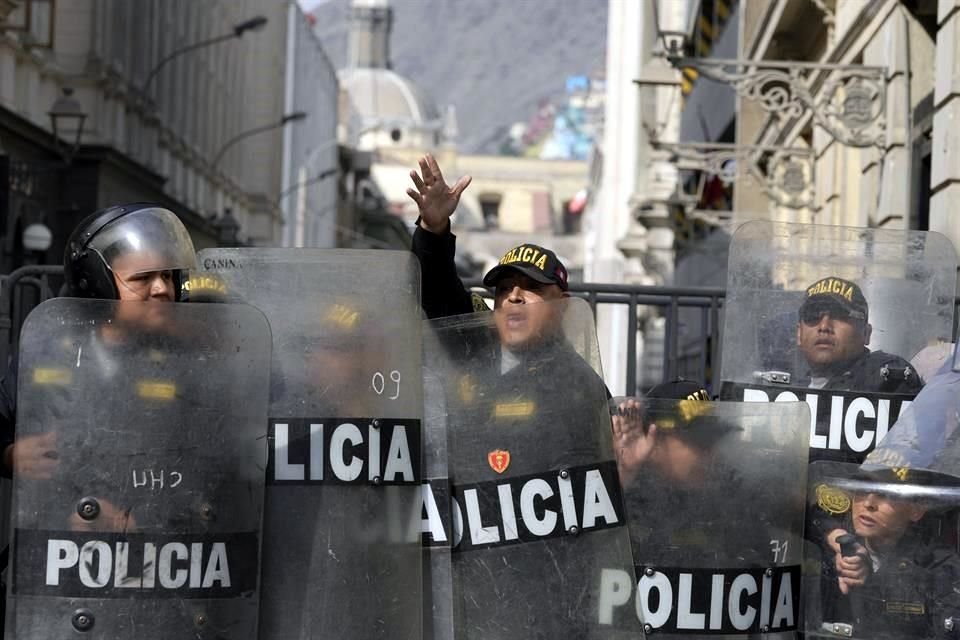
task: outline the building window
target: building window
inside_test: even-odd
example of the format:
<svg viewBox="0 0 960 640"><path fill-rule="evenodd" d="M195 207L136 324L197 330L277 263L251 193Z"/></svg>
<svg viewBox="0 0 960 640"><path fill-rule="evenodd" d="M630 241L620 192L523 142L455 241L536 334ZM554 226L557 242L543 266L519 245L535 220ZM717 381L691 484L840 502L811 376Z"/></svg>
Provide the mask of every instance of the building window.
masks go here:
<svg viewBox="0 0 960 640"><path fill-rule="evenodd" d="M54 44L54 24L55 0L26 0L19 3L7 17L3 25L4 30L23 33L22 40L26 46L52 49Z"/></svg>
<svg viewBox="0 0 960 640"><path fill-rule="evenodd" d="M493 193L487 192L479 195L478 199L480 203L482 213L485 227L490 229L499 227L499 208L503 197L498 193Z"/></svg>
<svg viewBox="0 0 960 640"><path fill-rule="evenodd" d="M911 193L911 203L908 228L918 230L929 230L930 201L932 196L931 180L932 176L932 141L934 108L933 91L931 91L917 103L912 115L911 140L911 151L912 155L910 183Z"/></svg>

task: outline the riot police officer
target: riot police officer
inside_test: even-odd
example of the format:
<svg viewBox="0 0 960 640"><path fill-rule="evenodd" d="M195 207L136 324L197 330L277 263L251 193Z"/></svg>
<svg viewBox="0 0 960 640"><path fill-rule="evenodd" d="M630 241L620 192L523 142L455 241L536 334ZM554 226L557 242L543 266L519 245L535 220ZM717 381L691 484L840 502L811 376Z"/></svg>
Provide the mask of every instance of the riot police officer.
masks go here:
<svg viewBox="0 0 960 640"><path fill-rule="evenodd" d="M151 204L132 204L105 208L85 218L68 238L64 258L64 269L67 295L73 297L168 302L180 299L184 271L195 267L195 252L189 235L177 217L167 209ZM8 477L13 473L26 480L49 480L55 473L60 460L56 431L48 431L15 439L18 359L14 358L0 385L0 450L2 454L1 474ZM119 531L133 529L137 525L129 512L106 499L100 499L100 516L94 524L78 517L76 513L64 515L71 530L94 529ZM116 326L106 330L116 335L133 326L147 331L164 323L163 315L137 305L127 305L117 313Z"/></svg>
<svg viewBox="0 0 960 640"><path fill-rule="evenodd" d="M71 297L158 302L181 300L186 272L196 266L195 251L188 232L174 213L155 204L134 203L109 207L93 213L82 221L68 239L64 256L66 294ZM18 473L38 478L48 477L56 465L56 445L52 434L23 439L14 444L16 388L16 360L0 386L0 443L3 453L3 473L8 476L16 466ZM130 305L123 307L118 323L145 328L162 326L164 319L157 309Z"/></svg>
<svg viewBox="0 0 960 640"><path fill-rule="evenodd" d="M916 394L922 386L921 378L903 358L881 351L871 351L867 348L872 332L867 301L860 287L852 281L833 276L820 279L806 288L803 302L799 309L795 343L810 369L802 385L817 389Z"/></svg>
<svg viewBox="0 0 960 640"><path fill-rule="evenodd" d="M852 637L877 638L953 638L953 624L949 620L960 611L960 598L955 590L960 578L960 555L935 539L933 527L923 521L932 505L916 495L907 497L890 489L893 484L909 494L911 484L917 486L917 477L925 475L903 468L868 473L861 472L859 486L847 492L844 500L838 499L836 490L821 486L821 503L829 503L836 511L838 503L844 509L842 527L826 537L828 546L821 575L823 594L824 618L829 624L844 623L852 625ZM828 491L832 497L823 498Z"/></svg>

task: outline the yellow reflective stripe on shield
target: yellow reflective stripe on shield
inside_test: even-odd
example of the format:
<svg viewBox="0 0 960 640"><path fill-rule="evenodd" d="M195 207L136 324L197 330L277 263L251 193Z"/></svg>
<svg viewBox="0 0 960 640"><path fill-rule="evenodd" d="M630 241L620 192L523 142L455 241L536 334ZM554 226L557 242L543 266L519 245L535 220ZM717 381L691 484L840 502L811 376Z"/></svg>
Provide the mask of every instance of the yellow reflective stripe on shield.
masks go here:
<svg viewBox="0 0 960 640"><path fill-rule="evenodd" d="M511 418L526 417L532 415L535 410L535 403L530 401L525 402L503 403L499 403L495 406L495 410L494 414L496 418Z"/></svg>
<svg viewBox="0 0 960 640"><path fill-rule="evenodd" d="M137 382L137 392L139 397L147 399L158 400L173 400L176 394L176 385L170 382L151 380L141 380Z"/></svg>
<svg viewBox="0 0 960 640"><path fill-rule="evenodd" d="M72 380L72 374L70 370L65 368L51 367L38 367L33 370L32 380L34 384L41 385L64 386L71 384Z"/></svg>

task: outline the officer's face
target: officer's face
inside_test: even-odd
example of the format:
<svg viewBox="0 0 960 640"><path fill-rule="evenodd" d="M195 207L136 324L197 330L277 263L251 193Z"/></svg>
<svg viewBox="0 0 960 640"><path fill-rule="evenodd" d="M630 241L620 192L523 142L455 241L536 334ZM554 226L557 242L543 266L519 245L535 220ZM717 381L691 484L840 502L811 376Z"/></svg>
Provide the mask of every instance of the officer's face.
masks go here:
<svg viewBox="0 0 960 640"><path fill-rule="evenodd" d="M172 271L166 270L148 270L156 264L151 255L131 253L116 258L111 266L120 301L128 302L174 302L175 296ZM116 319L119 326L131 327L138 331L163 332L170 327L171 320L170 313L173 308L166 305L144 304L122 304L118 306Z"/></svg>
<svg viewBox="0 0 960 640"><path fill-rule="evenodd" d="M532 346L559 331L561 319L561 305L559 301L567 295L558 285L540 283L520 273L511 273L498 280L495 291L495 321L502 344L511 349L520 349Z"/></svg>
<svg viewBox="0 0 960 640"><path fill-rule="evenodd" d="M172 271L156 269L156 262L150 254L129 253L116 258L111 266L115 283L118 291L120 300L125 301L159 301L172 302L175 298L175 292Z"/></svg>
<svg viewBox="0 0 960 640"><path fill-rule="evenodd" d="M797 346L814 372L821 370L829 370L832 366L841 364L850 360L861 353L869 341L870 325L852 317L838 305L803 310L797 330Z"/></svg>
<svg viewBox="0 0 960 640"><path fill-rule="evenodd" d="M925 514L925 508L912 503L873 493L858 493L853 496L852 516L855 532L865 540L871 548L876 549L895 544L901 538L908 527L919 520Z"/></svg>

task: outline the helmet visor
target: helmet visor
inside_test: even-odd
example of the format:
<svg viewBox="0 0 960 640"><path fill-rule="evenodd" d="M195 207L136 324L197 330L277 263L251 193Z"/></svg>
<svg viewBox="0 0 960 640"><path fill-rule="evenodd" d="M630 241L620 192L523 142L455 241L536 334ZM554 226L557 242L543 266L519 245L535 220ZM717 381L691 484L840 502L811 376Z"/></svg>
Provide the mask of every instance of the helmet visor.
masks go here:
<svg viewBox="0 0 960 640"><path fill-rule="evenodd" d="M110 223L98 233L90 243L90 248L98 252L109 267L116 272L122 271L128 275L160 271L187 270L196 268L196 255L192 240L180 220L171 212L162 208L144 208L131 213Z"/></svg>

